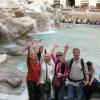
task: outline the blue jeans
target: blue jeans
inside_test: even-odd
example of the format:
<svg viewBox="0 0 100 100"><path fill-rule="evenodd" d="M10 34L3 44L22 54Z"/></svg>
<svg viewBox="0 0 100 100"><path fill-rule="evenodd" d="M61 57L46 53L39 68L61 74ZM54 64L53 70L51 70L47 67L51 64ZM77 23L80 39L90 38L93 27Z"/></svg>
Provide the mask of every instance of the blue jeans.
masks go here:
<svg viewBox="0 0 100 100"><path fill-rule="evenodd" d="M83 87L81 86L74 86L70 84L68 84L68 89L67 87L68 91L67 89L67 95L68 99L66 100L74 100L75 97L76 99L77 100L82 100L83 94Z"/></svg>
<svg viewBox="0 0 100 100"><path fill-rule="evenodd" d="M59 100L64 100L64 97L65 85L63 82L60 89Z"/></svg>
<svg viewBox="0 0 100 100"><path fill-rule="evenodd" d="M44 100L51 100L51 96L50 93L45 93L44 96Z"/></svg>
<svg viewBox="0 0 100 100"><path fill-rule="evenodd" d="M54 100L64 100L64 94L65 84L63 82L60 87L54 87Z"/></svg>
<svg viewBox="0 0 100 100"><path fill-rule="evenodd" d="M51 100L51 93L49 93L45 92L43 87L44 85L45 84L40 84L40 89L41 93L40 91L41 97L40 95L40 100Z"/></svg>

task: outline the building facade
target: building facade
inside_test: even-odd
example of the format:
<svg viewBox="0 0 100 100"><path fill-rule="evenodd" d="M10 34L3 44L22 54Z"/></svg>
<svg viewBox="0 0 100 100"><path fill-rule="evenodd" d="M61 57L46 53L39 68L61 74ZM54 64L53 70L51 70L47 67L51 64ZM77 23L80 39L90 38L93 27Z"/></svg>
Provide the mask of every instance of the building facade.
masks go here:
<svg viewBox="0 0 100 100"><path fill-rule="evenodd" d="M16 2L24 2L22 3L34 2L38 4L44 4L46 2L50 5L55 5L53 4L58 5L63 5L64 8L67 4L68 7L69 3L69 0L0 0L0 2L8 1L9 2L13 2L11 1ZM91 7L92 6L93 7L100 8L100 0L75 0L75 6L81 7L84 6Z"/></svg>
<svg viewBox="0 0 100 100"><path fill-rule="evenodd" d="M98 8L100 7L100 0L75 0L75 6L79 6L79 7L83 6L92 7L90 6ZM52 5L54 4L57 5L55 4L62 5L63 5L64 8L67 4L68 7L69 3L69 0L22 0L24 1L28 1L26 2L30 1L37 2L37 3L41 3L48 2L48 4Z"/></svg>
<svg viewBox="0 0 100 100"><path fill-rule="evenodd" d="M64 8L68 3L68 0L22 0L25 2L34 1L32 2L42 3L42 4L46 2L50 5L54 5L52 4L59 5L63 5Z"/></svg>
<svg viewBox="0 0 100 100"><path fill-rule="evenodd" d="M80 6L78 7L84 6L97 8L100 8L100 0L75 0L75 6Z"/></svg>

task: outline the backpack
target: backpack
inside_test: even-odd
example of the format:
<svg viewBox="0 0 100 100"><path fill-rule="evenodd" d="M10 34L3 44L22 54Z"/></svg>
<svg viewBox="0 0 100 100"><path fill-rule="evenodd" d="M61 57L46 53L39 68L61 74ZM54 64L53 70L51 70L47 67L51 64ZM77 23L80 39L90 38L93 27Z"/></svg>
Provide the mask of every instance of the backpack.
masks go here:
<svg viewBox="0 0 100 100"><path fill-rule="evenodd" d="M73 58L72 58L69 65L69 74L68 79L71 81L76 82L83 81L81 80L75 80L69 77L70 75L71 68L73 63ZM85 60L81 59L81 64L84 77L83 80L87 79L85 77L84 65L84 61Z"/></svg>

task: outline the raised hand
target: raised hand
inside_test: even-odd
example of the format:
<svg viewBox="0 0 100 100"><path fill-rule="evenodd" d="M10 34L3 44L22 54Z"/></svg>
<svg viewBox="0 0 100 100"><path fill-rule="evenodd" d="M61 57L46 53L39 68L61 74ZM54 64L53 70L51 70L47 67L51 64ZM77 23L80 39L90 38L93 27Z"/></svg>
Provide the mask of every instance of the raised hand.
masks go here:
<svg viewBox="0 0 100 100"><path fill-rule="evenodd" d="M58 46L59 45L54 45L54 48L57 48Z"/></svg>
<svg viewBox="0 0 100 100"><path fill-rule="evenodd" d="M69 44L65 44L64 48L65 46L65 48L69 48Z"/></svg>

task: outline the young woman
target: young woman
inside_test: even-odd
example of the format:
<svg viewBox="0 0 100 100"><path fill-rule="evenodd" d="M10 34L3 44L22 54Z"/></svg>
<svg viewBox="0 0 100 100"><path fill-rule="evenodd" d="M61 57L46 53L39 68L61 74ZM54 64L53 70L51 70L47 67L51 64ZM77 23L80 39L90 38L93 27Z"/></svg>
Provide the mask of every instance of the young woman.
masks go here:
<svg viewBox="0 0 100 100"><path fill-rule="evenodd" d="M38 100L38 93L37 89L38 91L37 87L37 83L39 79L40 75L40 68L38 60L37 55L32 45L28 47L27 62L27 66L28 70L26 79L27 83L27 85L29 96L29 100Z"/></svg>
<svg viewBox="0 0 100 100"><path fill-rule="evenodd" d="M65 68L68 68L64 66L66 65L61 63L65 60L64 59L68 48L68 45L64 47L64 53L60 52L57 52L55 55L55 52L54 52L57 46L55 45L51 52L51 55L53 60L55 64L55 66L54 77L58 78L61 82L61 84L59 86L55 85L53 85L54 89L54 100L64 100L64 81L66 78L68 74L68 70ZM63 79L63 83L62 81Z"/></svg>
<svg viewBox="0 0 100 100"><path fill-rule="evenodd" d="M41 73L39 83L40 83L40 87L41 93L40 91L41 95L41 100L51 100L51 84L54 74L54 64L51 60L51 58L50 54L46 53L44 56L44 60L41 64ZM46 82L48 82L47 86L48 84L47 88L46 86Z"/></svg>

